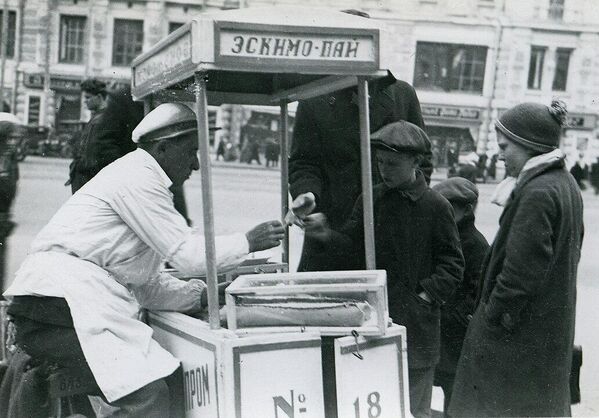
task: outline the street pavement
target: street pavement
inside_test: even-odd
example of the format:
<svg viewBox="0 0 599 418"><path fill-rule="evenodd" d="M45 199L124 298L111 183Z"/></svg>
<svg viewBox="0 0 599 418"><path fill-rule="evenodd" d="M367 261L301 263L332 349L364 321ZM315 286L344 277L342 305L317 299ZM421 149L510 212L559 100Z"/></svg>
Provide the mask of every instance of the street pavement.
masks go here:
<svg viewBox="0 0 599 418"><path fill-rule="evenodd" d="M281 219L280 176L278 169L255 165L221 162L213 163L212 170L214 197L215 229L217 234L245 231L260 222L272 219ZM599 283L595 278L599 270L599 196L595 196L589 189L583 192L585 208L585 237L579 269L577 313L576 343L583 346L584 355L581 379L582 403L573 407L573 416L599 416L599 379L594 378L599 375ZM68 160L30 156L20 164L21 174L18 193L13 209L13 217L17 225L8 242L7 285L26 255L29 244L37 233L58 209L70 196L70 188L63 186L68 174ZM495 184L479 184L480 195L477 213L477 226L491 243L496 232L501 209L489 202ZM201 197L201 182L199 173L194 173L185 186L189 216L197 228L203 229ZM294 227L290 233L290 266L292 270L297 263L302 243L301 231ZM433 401L435 409L442 409L442 396L440 391L435 390ZM274 260L280 259L280 248L256 256L270 256ZM443 171L433 174L433 183L444 177Z"/></svg>

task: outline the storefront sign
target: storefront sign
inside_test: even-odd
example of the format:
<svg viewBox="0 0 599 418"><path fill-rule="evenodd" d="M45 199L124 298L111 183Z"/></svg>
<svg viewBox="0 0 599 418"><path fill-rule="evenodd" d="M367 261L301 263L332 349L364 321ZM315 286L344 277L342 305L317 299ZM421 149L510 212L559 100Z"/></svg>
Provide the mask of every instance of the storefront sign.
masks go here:
<svg viewBox="0 0 599 418"><path fill-rule="evenodd" d="M191 33L188 31L178 38L164 47L155 54L135 65L133 69L134 81L135 86L141 85L153 79L158 76L169 76L170 74L191 63Z"/></svg>
<svg viewBox="0 0 599 418"><path fill-rule="evenodd" d="M79 90L82 78L70 78L50 76L50 89L57 90ZM44 87L44 80L45 78L43 74L26 74L23 82L26 87L33 88L40 88L40 89Z"/></svg>
<svg viewBox="0 0 599 418"><path fill-rule="evenodd" d="M422 105L422 113L424 117L435 118L453 119L468 120L480 120L481 116L481 110L476 108L460 107L438 106L430 106Z"/></svg>
<svg viewBox="0 0 599 418"><path fill-rule="evenodd" d="M566 121L566 129L578 129L591 130L595 129L597 121L597 115L572 114L568 114Z"/></svg>
<svg viewBox="0 0 599 418"><path fill-rule="evenodd" d="M318 32L306 32L304 27L296 29L285 27L278 31L274 31L270 28L258 25L254 27L240 26L229 23L222 23L217 26L216 33L216 62L235 62L272 66L275 60L283 64L296 65L304 63L310 65L326 62L358 64L362 66L374 66L377 62L378 36L376 32L361 31L346 33L337 32L328 34L326 28Z"/></svg>
<svg viewBox="0 0 599 418"><path fill-rule="evenodd" d="M50 89L54 90L73 91L80 91L80 85L85 77L74 77L72 78L68 77L50 76ZM25 74L23 83L26 87L31 88L44 89L44 80L45 78L43 74ZM117 81L106 79L99 77L94 77L105 82L110 90L119 90L130 84L126 81Z"/></svg>

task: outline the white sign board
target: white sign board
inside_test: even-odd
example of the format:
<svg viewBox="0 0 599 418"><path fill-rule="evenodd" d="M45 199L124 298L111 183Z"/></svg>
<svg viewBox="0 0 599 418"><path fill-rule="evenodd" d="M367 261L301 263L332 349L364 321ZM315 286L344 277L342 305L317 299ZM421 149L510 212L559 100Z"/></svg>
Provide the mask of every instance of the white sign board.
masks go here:
<svg viewBox="0 0 599 418"><path fill-rule="evenodd" d="M216 345L182 332L173 327L159 321L153 321L154 338L181 362L183 377L183 402L186 417L219 417L218 395L219 391L217 380L217 362L216 353L217 349Z"/></svg>
<svg viewBox="0 0 599 418"><path fill-rule="evenodd" d="M407 374L407 356L405 336L405 328L397 326L389 329L385 337L372 338L356 337L346 337L335 340L335 357L337 400L337 411L339 417L350 418L392 418L409 416L409 406Z"/></svg>
<svg viewBox="0 0 599 418"><path fill-rule="evenodd" d="M135 87L142 85L153 80L157 77L166 77L170 74L180 70L191 64L191 34L189 31L165 46L153 55L142 61L133 67L133 82Z"/></svg>
<svg viewBox="0 0 599 418"><path fill-rule="evenodd" d="M220 56L274 58L278 57L297 60L319 60L326 59L335 60L374 61L375 57L374 45L371 37L363 36L349 37L345 36L309 35L300 36L291 34L282 34L263 32L255 32L236 30L221 30L220 35Z"/></svg>
<svg viewBox="0 0 599 418"><path fill-rule="evenodd" d="M327 28L307 28L270 25L248 24L241 25L234 22L218 22L215 26L215 62L230 65L242 65L246 68L265 68L298 69L298 66L331 68L350 64L352 68L371 69L378 68L379 56L379 35L377 30L357 29L346 30Z"/></svg>
<svg viewBox="0 0 599 418"><path fill-rule="evenodd" d="M320 418L324 416L324 408L322 378L320 340L294 341L266 345L233 347L234 376L236 391L236 414L238 418L268 417L277 418Z"/></svg>

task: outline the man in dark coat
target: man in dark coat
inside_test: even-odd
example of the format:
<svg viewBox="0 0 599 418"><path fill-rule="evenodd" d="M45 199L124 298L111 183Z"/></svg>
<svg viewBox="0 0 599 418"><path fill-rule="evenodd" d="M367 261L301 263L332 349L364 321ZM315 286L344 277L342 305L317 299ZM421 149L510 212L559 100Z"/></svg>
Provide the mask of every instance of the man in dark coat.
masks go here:
<svg viewBox="0 0 599 418"><path fill-rule="evenodd" d="M446 304L441 307L441 346L440 359L435 371L435 385L443 388L444 398L444 411L446 416L451 397L456 368L460 355L469 320L474 312L479 288L481 268L489 245L485 238L475 226L475 211L478 200L478 190L475 184L464 178L454 177L434 185L432 189L447 199L453 207L465 263L463 280L452 298Z"/></svg>
<svg viewBox="0 0 599 418"><path fill-rule="evenodd" d="M9 121L0 121L0 290L3 290L4 284L5 259L7 252L7 242L14 225L12 220L11 207L16 195L19 176L19 171L17 158L14 143L18 137L22 135L22 129L14 123Z"/></svg>
<svg viewBox="0 0 599 418"><path fill-rule="evenodd" d="M113 93L108 94L105 89L105 84L98 81L90 86L86 85L87 81L82 84L82 89L87 89L97 93L86 101L88 107L92 113L92 117L81 132L79 145L73 161L71 165L69 181L73 194L92 178L103 168L115 160L137 148L131 139L131 132L143 117L143 105L132 101L130 90L128 87ZM107 98L102 103L98 98L103 96ZM91 94L84 90L85 95Z"/></svg>
<svg viewBox="0 0 599 418"><path fill-rule="evenodd" d="M352 88L300 102L297 110L289 160L289 171L290 193L294 199L305 193L312 193L315 198L318 212L322 212L327 218L331 229L338 230L349 219L355 199L361 194L361 177L359 123L359 117L356 91ZM421 114L420 105L414 89L407 83L399 81L391 75L370 84L370 127L373 132L390 123L401 120L405 120L423 128L424 124ZM298 271L348 270L356 268L359 261L363 258L363 254L336 256L324 248L322 244L308 237L305 241ZM430 178L432 167L429 160L425 173Z"/></svg>
<svg viewBox="0 0 599 418"><path fill-rule="evenodd" d="M497 197L497 202L505 205L497 235L485 261L480 303L470 323L459 362L449 412L453 416L570 416L569 380L575 325L576 295L576 276L583 236L583 203L577 184L564 167L564 155L558 148L562 126L566 114L565 107L559 102L553 102L550 107L534 103L520 104L505 112L496 123L500 156L505 161L507 176L502 185L508 190Z"/></svg>
<svg viewBox="0 0 599 418"><path fill-rule="evenodd" d="M434 369L439 358L440 340L440 306L449 300L462 278L464 264L452 208L448 201L429 188L422 173L417 168L421 158L430 148L428 136L418 127L403 120L386 126L372 135L372 144L376 151L376 158L383 182L374 187L374 225L377 268L386 269L389 307L389 313L395 323L406 326L407 330L410 404L411 413L417 417L429 417ZM338 232L326 226L326 217L319 213L310 215L305 219L306 235L318 240L333 253L345 254L348 248L361 247L364 241L362 200L360 195L349 220Z"/></svg>

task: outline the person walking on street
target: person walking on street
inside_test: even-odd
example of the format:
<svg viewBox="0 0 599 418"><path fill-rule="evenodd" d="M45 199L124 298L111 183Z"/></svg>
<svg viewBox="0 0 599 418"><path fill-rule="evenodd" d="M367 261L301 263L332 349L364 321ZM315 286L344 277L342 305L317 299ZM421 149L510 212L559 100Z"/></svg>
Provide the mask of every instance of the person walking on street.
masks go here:
<svg viewBox="0 0 599 418"><path fill-rule="evenodd" d="M79 136L79 141L75 148L74 157L71 163L69 173L69 179L64 185L70 185L73 194L88 181L103 167L116 158L106 162L100 156L104 153L110 153L109 144L104 144L98 137L105 134L104 130L99 127L101 121L101 117L107 105L108 99L108 94L105 83L99 80L93 79L88 79L81 82L81 87L84 102L91 114L91 118L84 128ZM113 126L109 124L104 127L107 128Z"/></svg>
<svg viewBox="0 0 599 418"><path fill-rule="evenodd" d="M453 208L458 229L462 251L465 262L463 280L450 300L441 307L441 343L440 360L436 367L435 374L435 386L439 386L443 389L444 397L444 414L448 417L448 407L450 402L456 369L469 321L476 307L476 300L480 286L480 274L485 255L489 247L488 243L475 225L475 212L478 200L478 190L475 184L461 177L453 177L437 184L431 188L448 200Z"/></svg>
<svg viewBox="0 0 599 418"><path fill-rule="evenodd" d="M480 302L468 328L457 370L449 411L450 416L463 417L509 416L570 416L570 375L575 326L576 300L576 278L583 237L583 203L580 191L575 181L565 168L565 157L559 146L562 129L567 113L564 104L556 100L549 106L533 103L520 104L506 111L495 124L500 155L505 164L508 177L498 186L493 201L504 206L497 234L483 266L483 281Z"/></svg>
<svg viewBox="0 0 599 418"><path fill-rule="evenodd" d="M14 227L11 211L12 204L16 195L19 176L19 172L16 149L12 143L14 138L21 136L21 129L16 123L9 121L0 121L0 291L4 290L4 275L5 269L8 238Z"/></svg>
<svg viewBox="0 0 599 418"><path fill-rule="evenodd" d="M585 190L586 188L584 181L589 179L589 168L584 159L584 155L580 153L579 158L571 168L570 173L574 178L576 182L581 190Z"/></svg>

